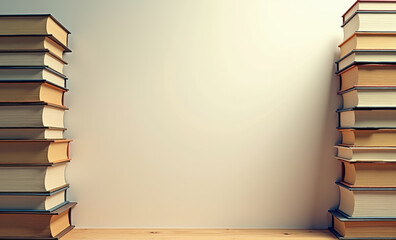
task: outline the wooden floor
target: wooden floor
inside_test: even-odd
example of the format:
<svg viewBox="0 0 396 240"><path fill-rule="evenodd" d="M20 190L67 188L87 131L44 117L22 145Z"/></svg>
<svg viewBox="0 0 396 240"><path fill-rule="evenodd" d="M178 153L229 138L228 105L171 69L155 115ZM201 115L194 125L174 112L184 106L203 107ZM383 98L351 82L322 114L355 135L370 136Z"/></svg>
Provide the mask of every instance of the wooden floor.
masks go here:
<svg viewBox="0 0 396 240"><path fill-rule="evenodd" d="M139 229L75 229L62 238L62 240L110 240L108 239L117 240L265 240L276 240L281 239L294 240L332 240L337 239L327 230L254 230L218 229Z"/></svg>

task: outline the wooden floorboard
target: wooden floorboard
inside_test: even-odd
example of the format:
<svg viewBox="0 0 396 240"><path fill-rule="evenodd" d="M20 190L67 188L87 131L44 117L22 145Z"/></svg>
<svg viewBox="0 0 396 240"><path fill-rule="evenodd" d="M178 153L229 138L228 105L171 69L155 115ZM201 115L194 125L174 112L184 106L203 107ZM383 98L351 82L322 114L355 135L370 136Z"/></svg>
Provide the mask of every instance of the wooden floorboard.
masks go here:
<svg viewBox="0 0 396 240"><path fill-rule="evenodd" d="M311 239L320 240L332 240L337 239L327 230L277 230L233 229L75 229L66 235L62 240L110 240L108 239L117 240L193 240L272 240L285 239L290 240L307 240Z"/></svg>

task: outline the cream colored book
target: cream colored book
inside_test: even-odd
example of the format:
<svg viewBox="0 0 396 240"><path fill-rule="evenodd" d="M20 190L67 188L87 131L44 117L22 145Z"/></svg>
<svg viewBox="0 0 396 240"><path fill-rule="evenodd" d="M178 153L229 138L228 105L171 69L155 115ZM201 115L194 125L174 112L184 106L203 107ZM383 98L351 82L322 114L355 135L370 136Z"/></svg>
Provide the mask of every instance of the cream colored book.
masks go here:
<svg viewBox="0 0 396 240"><path fill-rule="evenodd" d="M378 109L372 108L374 109L345 109L339 110L340 127L345 128L396 128L396 109Z"/></svg>
<svg viewBox="0 0 396 240"><path fill-rule="evenodd" d="M16 104L12 104L0 103L0 127L51 127L64 128L64 112L67 108L62 106L54 105L46 103Z"/></svg>
<svg viewBox="0 0 396 240"><path fill-rule="evenodd" d="M396 162L354 162L342 161L343 165L343 182L350 187L396 187Z"/></svg>
<svg viewBox="0 0 396 240"><path fill-rule="evenodd" d="M396 233L396 219L390 218L386 218L381 219L377 218L348 218L342 214L337 211L329 211L333 216L333 228L329 229L335 233L338 238L343 239L373 239L377 240L382 239L395 239Z"/></svg>
<svg viewBox="0 0 396 240"><path fill-rule="evenodd" d="M51 35L45 34L47 35L0 35L0 50L23 50L25 51L46 49L54 55L62 59L64 52L71 52L71 50L64 45L58 41Z"/></svg>
<svg viewBox="0 0 396 240"><path fill-rule="evenodd" d="M47 66L52 69L59 73L63 74L63 68L66 63L65 61L49 52L48 50L40 50L22 51L4 50L0 52L0 66Z"/></svg>
<svg viewBox="0 0 396 240"><path fill-rule="evenodd" d="M357 0L342 16L343 20L343 24L344 23L355 14L356 11L363 10L376 10L383 11L396 10L396 1L392 0L380 0L382 1L374 0Z"/></svg>
<svg viewBox="0 0 396 240"><path fill-rule="evenodd" d="M0 35L39 35L48 34L52 35L60 42L64 45L68 47L68 34L71 33L50 14L5 14L0 16Z"/></svg>
<svg viewBox="0 0 396 240"><path fill-rule="evenodd" d="M65 178L65 169L68 162L61 162L49 166L21 165L22 166L10 165L11 166L4 165L0 165L0 192L46 192L63 187L67 184Z"/></svg>
<svg viewBox="0 0 396 240"><path fill-rule="evenodd" d="M349 187L342 183L338 183L340 191L340 203L338 209L350 217L359 218L396 218L396 188L385 188L363 187Z"/></svg>
<svg viewBox="0 0 396 240"><path fill-rule="evenodd" d="M64 139L64 135L65 128L35 127L27 127L23 128L19 127L3 127L1 128L0 129L0 140L39 140Z"/></svg>
<svg viewBox="0 0 396 240"><path fill-rule="evenodd" d="M69 155L69 144L72 140L0 140L0 165L5 164L48 164L62 162L70 160Z"/></svg>
<svg viewBox="0 0 396 240"><path fill-rule="evenodd" d="M67 80L66 76L55 71L45 66L14 66L10 67L6 66L0 66L0 82L28 82L26 81L35 82L39 82L46 81L56 85L63 88L66 88L66 80Z"/></svg>
<svg viewBox="0 0 396 240"><path fill-rule="evenodd" d="M350 37L341 44L339 45L340 49L340 58L346 55L354 50L370 50L374 49L379 50L385 50L396 49L396 33L366 32L356 32Z"/></svg>
<svg viewBox="0 0 396 240"><path fill-rule="evenodd" d="M372 147L396 147L396 129L375 129L371 130L363 129L339 129L342 135L342 145L349 146ZM389 159L392 155L392 150L386 153ZM384 157L378 154L378 158L382 157ZM373 156L372 154L369 155ZM347 153L342 153L345 154Z"/></svg>
<svg viewBox="0 0 396 240"><path fill-rule="evenodd" d="M351 88L356 87L396 87L396 78L394 77L396 74L396 64L363 64L361 65L355 65L340 72L337 74L340 76L341 86L340 91L344 91Z"/></svg>
<svg viewBox="0 0 396 240"><path fill-rule="evenodd" d="M0 102L45 102L49 103L64 106L64 93L68 90L57 86L44 81L40 82L19 81L21 82L0 82Z"/></svg>
<svg viewBox="0 0 396 240"><path fill-rule="evenodd" d="M337 149L337 154L336 158L353 163L354 162L396 162L396 147L364 147L358 146L360 147L348 146L335 146ZM352 130L342 130L343 135L345 135L345 140L348 144L346 145L355 145L355 132ZM373 134L377 134L378 131L360 131L356 134L359 138L360 134L358 133L363 133L363 138L369 138ZM392 138L396 136L396 133L390 135L388 138ZM348 142L349 138L352 141ZM347 136L348 134L353 136Z"/></svg>
<svg viewBox="0 0 396 240"><path fill-rule="evenodd" d="M0 212L11 211L22 211L41 212L50 211L60 207L68 203L66 199L66 190L70 187L68 186L62 188L55 191L43 193L12 193L0 193Z"/></svg>
<svg viewBox="0 0 396 240"><path fill-rule="evenodd" d="M396 24L394 24L396 21L396 11L357 11L342 25L344 33L344 40L348 39L351 36L356 32L396 32Z"/></svg>
<svg viewBox="0 0 396 240"><path fill-rule="evenodd" d="M337 66L337 71L341 73L344 69L345 70L353 65L360 64L364 64L375 63L373 64L383 63L396 64L396 50L353 50L353 51L349 53L336 62Z"/></svg>
<svg viewBox="0 0 396 240"><path fill-rule="evenodd" d="M343 108L368 107L368 108L373 107L396 107L396 87L355 87L339 93L343 99Z"/></svg>

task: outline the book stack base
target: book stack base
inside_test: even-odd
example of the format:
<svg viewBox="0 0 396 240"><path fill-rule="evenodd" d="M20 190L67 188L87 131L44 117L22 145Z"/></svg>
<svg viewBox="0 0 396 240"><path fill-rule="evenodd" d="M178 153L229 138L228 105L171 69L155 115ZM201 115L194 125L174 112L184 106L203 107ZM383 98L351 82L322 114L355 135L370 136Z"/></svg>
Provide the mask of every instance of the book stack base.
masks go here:
<svg viewBox="0 0 396 240"><path fill-rule="evenodd" d="M50 14L34 14L30 15L0 15L0 239L58 239L62 237L75 227L71 224L71 212L76 203L67 201L67 193L69 186L65 178L66 165L70 162L69 153L70 140L64 138L64 112L69 109L64 105L64 95L68 90L66 86L66 77L63 72L63 67L67 64L63 59L63 54L71 51L68 47L68 37L69 31L65 28Z"/></svg>

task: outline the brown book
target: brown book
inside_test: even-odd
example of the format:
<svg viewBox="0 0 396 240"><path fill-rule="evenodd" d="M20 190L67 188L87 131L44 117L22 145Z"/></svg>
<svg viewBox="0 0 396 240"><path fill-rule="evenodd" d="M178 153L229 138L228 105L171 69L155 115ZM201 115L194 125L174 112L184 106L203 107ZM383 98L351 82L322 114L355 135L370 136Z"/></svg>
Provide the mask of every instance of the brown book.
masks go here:
<svg viewBox="0 0 396 240"><path fill-rule="evenodd" d="M0 140L0 165L3 164L46 164L62 162L70 160L69 155L69 144L72 140Z"/></svg>
<svg viewBox="0 0 396 240"><path fill-rule="evenodd" d="M347 69L337 74L340 76L341 86L340 90L343 91L355 87L365 86L366 87L388 87L386 86L396 87L396 78L394 77L396 74L396 65L392 64L365 64L361 65L354 65Z"/></svg>
<svg viewBox="0 0 396 240"><path fill-rule="evenodd" d="M63 106L51 104L44 102L28 102L24 103L0 103L0 127L52 127L63 128L64 126L63 119L64 111L68 109Z"/></svg>
<svg viewBox="0 0 396 240"><path fill-rule="evenodd" d="M336 62L337 66L337 71L340 72L347 69L352 66L358 64L375 64L379 63L386 64L396 64L396 49L380 50L362 50L358 50L353 50L346 55L341 58Z"/></svg>
<svg viewBox="0 0 396 240"><path fill-rule="evenodd" d="M339 129L342 135L342 143L339 145L346 146L371 147L396 147L396 129L374 129L370 130L366 129Z"/></svg>
<svg viewBox="0 0 396 240"><path fill-rule="evenodd" d="M42 82L0 82L0 102L47 102L53 104L64 106L64 93L68 90L57 86L44 81Z"/></svg>
<svg viewBox="0 0 396 240"><path fill-rule="evenodd" d="M61 74L63 74L63 66L68 63L56 56L47 50L43 49L41 50L31 50L27 51L13 50L4 50L0 51L0 66L6 67L7 66L46 66L52 69Z"/></svg>
<svg viewBox="0 0 396 240"><path fill-rule="evenodd" d="M383 11L396 10L396 1L394 0L358 0L342 15L343 21L344 24L349 18L351 18L356 11L365 10L379 10Z"/></svg>
<svg viewBox="0 0 396 240"><path fill-rule="evenodd" d="M5 50L21 50L25 51L36 50L47 49L51 53L59 58L63 58L63 52L71 52L71 50L61 43L54 38L53 35L45 34L47 35L0 35L0 51Z"/></svg>
<svg viewBox="0 0 396 240"><path fill-rule="evenodd" d="M68 47L68 35L70 32L55 19L52 15L48 14L15 14L11 15L10 14L6 15L0 15L0 35L40 35L47 34L54 35L52 36L64 45Z"/></svg>
<svg viewBox="0 0 396 240"><path fill-rule="evenodd" d="M340 120L340 127L345 128L396 128L396 108L354 108L350 109L342 109L338 111Z"/></svg>
<svg viewBox="0 0 396 240"><path fill-rule="evenodd" d="M377 239L375 240L384 239L395 239L396 235L396 218L386 218L382 219L374 218L347 218L342 214L333 210L329 212L332 214L333 225L332 232L335 233L338 238L343 239Z"/></svg>
<svg viewBox="0 0 396 240"><path fill-rule="evenodd" d="M41 66L33 67L24 66L2 67L0 65L0 82L41 82L46 81L53 84L66 89L66 83L67 77L45 66Z"/></svg>
<svg viewBox="0 0 396 240"><path fill-rule="evenodd" d="M71 209L77 204L73 202L65 205L51 212L0 212L0 239L59 239L75 227L71 223Z"/></svg>
<svg viewBox="0 0 396 240"><path fill-rule="evenodd" d="M350 187L396 187L396 162L354 162L342 161L343 167L343 180L344 184Z"/></svg>
<svg viewBox="0 0 396 240"><path fill-rule="evenodd" d="M383 50L396 49L396 33L366 32L356 32L349 38L339 45L340 51L340 59L349 53L354 50L374 50L372 49ZM396 0L394 3L396 8Z"/></svg>

